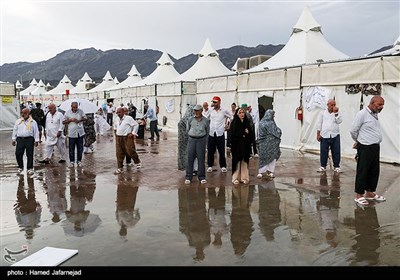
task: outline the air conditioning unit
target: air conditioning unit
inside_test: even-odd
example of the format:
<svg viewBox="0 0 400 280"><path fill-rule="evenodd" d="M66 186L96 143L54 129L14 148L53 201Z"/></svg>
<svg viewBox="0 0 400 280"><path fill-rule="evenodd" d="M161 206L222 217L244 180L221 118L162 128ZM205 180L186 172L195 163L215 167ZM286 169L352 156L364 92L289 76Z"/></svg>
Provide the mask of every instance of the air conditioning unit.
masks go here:
<svg viewBox="0 0 400 280"><path fill-rule="evenodd" d="M89 83L85 84L85 89L88 90L89 90L95 87L97 85L94 83Z"/></svg>
<svg viewBox="0 0 400 280"><path fill-rule="evenodd" d="M249 58L240 58L237 63L237 72L241 72L245 70L249 69Z"/></svg>
<svg viewBox="0 0 400 280"><path fill-rule="evenodd" d="M255 55L257 56L250 57L249 62L249 68L252 68L264 62L273 56L269 55Z"/></svg>

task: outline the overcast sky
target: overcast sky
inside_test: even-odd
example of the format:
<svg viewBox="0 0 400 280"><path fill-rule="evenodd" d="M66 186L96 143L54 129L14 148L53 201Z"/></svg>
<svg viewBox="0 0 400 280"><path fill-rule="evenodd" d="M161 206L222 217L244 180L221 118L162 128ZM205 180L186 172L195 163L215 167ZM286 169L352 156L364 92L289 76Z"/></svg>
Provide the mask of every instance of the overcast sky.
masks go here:
<svg viewBox="0 0 400 280"><path fill-rule="evenodd" d="M103 50L116 49L151 49L165 51L177 59L192 53L198 53L208 37L214 49L228 48L235 45L254 47L260 44L286 44L303 8L307 5L315 19L322 27L322 31L327 41L342 52L352 57L359 57L385 46L393 44L400 34L400 1L230 1L140 1L35 1L1 0L1 45L0 64L26 61L33 62L48 60L66 49L82 49L92 47Z"/></svg>

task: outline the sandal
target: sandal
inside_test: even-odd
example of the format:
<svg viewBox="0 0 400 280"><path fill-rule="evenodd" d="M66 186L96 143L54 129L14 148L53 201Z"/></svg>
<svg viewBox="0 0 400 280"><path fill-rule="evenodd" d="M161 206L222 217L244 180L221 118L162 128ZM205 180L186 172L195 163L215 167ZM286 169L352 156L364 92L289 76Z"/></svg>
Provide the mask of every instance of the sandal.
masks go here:
<svg viewBox="0 0 400 280"><path fill-rule="evenodd" d="M325 167L321 167L316 171L319 172L326 172L326 168Z"/></svg>
<svg viewBox="0 0 400 280"><path fill-rule="evenodd" d="M380 195L376 194L375 195L374 197L365 197L365 199L369 201L373 201L374 200L379 202L386 201L386 198Z"/></svg>
<svg viewBox="0 0 400 280"><path fill-rule="evenodd" d="M239 182L238 180L234 180L233 183L234 184L236 185L240 183Z"/></svg>
<svg viewBox="0 0 400 280"><path fill-rule="evenodd" d="M359 204L362 205L367 205L369 204L365 197L361 197L359 198L355 198L354 201Z"/></svg>
<svg viewBox="0 0 400 280"><path fill-rule="evenodd" d="M119 174L123 173L123 169L121 168L119 168L113 173L117 175L118 174Z"/></svg>

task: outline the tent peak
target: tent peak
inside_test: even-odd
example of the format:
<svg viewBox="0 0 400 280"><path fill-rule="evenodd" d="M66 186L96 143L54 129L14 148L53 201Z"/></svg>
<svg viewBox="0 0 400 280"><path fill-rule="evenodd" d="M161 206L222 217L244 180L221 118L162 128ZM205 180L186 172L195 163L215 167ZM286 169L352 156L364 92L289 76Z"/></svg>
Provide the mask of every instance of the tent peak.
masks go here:
<svg viewBox="0 0 400 280"><path fill-rule="evenodd" d="M304 6L302 13L299 18L297 22L294 26L293 29L293 33L304 31L304 32L313 31L321 32L321 26L314 18L308 6Z"/></svg>
<svg viewBox="0 0 400 280"><path fill-rule="evenodd" d="M112 81L113 79L111 75L109 70L107 70L107 71L104 77L103 76L103 81Z"/></svg>
<svg viewBox="0 0 400 280"><path fill-rule="evenodd" d="M163 53L157 62L156 62L158 66L167 65L174 65L174 63L171 59L167 52L163 52Z"/></svg>
<svg viewBox="0 0 400 280"><path fill-rule="evenodd" d="M212 46L209 38L207 38L204 44L202 49L200 50L198 54L200 57L205 56L218 56L218 54Z"/></svg>
<svg viewBox="0 0 400 280"><path fill-rule="evenodd" d="M136 64L133 64L130 71L129 71L127 75L128 77L132 76L136 76L141 77L141 75L137 69L135 65Z"/></svg>

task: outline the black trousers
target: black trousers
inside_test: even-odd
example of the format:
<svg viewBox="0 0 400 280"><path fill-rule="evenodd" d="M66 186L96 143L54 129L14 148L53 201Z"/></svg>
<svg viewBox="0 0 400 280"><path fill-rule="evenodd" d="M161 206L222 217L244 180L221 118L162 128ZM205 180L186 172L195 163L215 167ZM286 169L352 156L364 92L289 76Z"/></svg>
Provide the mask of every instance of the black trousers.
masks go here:
<svg viewBox="0 0 400 280"><path fill-rule="evenodd" d="M28 137L24 138L20 137L16 137L16 150L15 152L17 163L20 169L24 169L23 157L26 150L27 162L27 169L33 169L34 144L35 142L34 137Z"/></svg>
<svg viewBox="0 0 400 280"><path fill-rule="evenodd" d="M107 113L107 122L112 128L113 124L113 113Z"/></svg>
<svg viewBox="0 0 400 280"><path fill-rule="evenodd" d="M375 192L377 187L380 171L380 144L364 145L359 143L357 147L357 153L358 155L356 171L355 188L355 193L362 195L366 191Z"/></svg>
<svg viewBox="0 0 400 280"><path fill-rule="evenodd" d="M219 155L219 164L221 168L223 167L227 168L225 153L225 135L220 136L218 137L215 132L213 136L209 136L208 139L208 145L207 150L208 154L207 155L208 167L212 167L214 164L214 155L217 148Z"/></svg>
<svg viewBox="0 0 400 280"><path fill-rule="evenodd" d="M154 134L156 134L157 138L161 138L160 137L157 125L158 123L158 121L156 120L152 121L150 121L150 127L151 139L154 139Z"/></svg>

